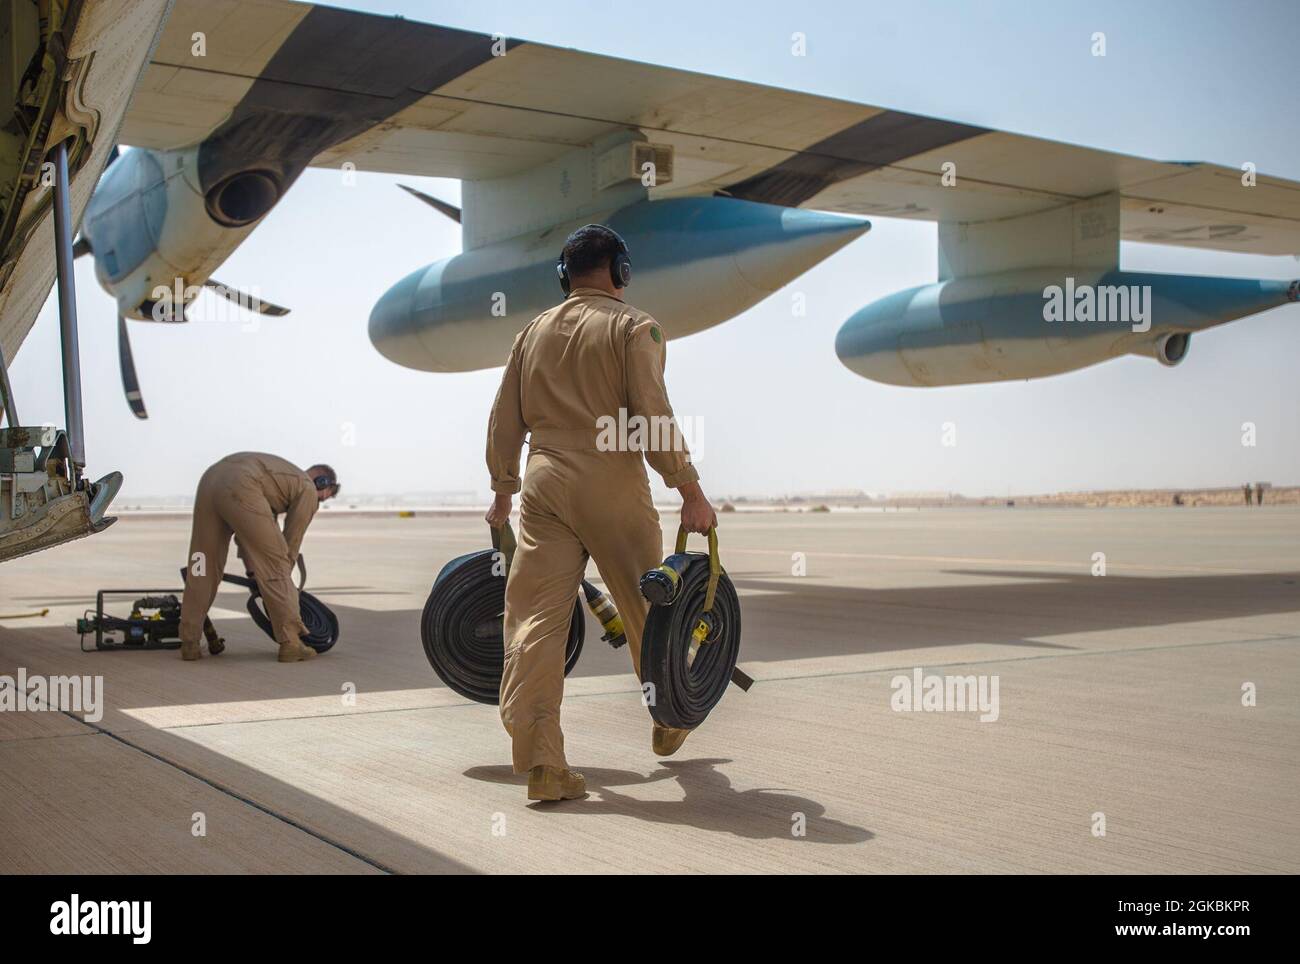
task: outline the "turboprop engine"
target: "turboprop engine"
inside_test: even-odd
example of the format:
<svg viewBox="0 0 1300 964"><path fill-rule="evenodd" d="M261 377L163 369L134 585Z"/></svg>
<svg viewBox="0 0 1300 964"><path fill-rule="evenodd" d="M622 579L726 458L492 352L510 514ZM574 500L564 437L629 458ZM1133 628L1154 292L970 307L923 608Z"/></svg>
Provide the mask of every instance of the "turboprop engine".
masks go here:
<svg viewBox="0 0 1300 964"><path fill-rule="evenodd" d="M134 149L115 155L87 205L80 238L72 250L76 256L92 254L98 283L116 299L120 367L125 395L135 417L147 418L129 339L127 321L186 322L186 310L204 287L238 307L270 316L286 315L288 310L212 279L210 273L226 259L279 200L293 169L250 166L246 163L228 163L226 169L209 164L207 190L202 189L203 143L173 151Z"/></svg>
<svg viewBox="0 0 1300 964"><path fill-rule="evenodd" d="M184 308L196 297L213 270L229 256L281 196L282 190L276 174L268 170L242 170L229 174L204 191L199 180L199 145L175 151L128 150L111 163L86 209L79 253L93 253L97 280L116 298L120 317L138 320L184 321Z"/></svg>

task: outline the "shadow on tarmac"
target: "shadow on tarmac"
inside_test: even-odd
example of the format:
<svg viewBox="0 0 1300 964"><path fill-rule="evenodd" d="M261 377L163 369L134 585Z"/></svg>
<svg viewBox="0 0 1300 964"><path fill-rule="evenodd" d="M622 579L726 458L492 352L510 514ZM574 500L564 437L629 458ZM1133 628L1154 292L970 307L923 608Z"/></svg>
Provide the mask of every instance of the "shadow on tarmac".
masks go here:
<svg viewBox="0 0 1300 964"><path fill-rule="evenodd" d="M727 775L717 768L732 761L722 757L665 761L660 768L647 774L621 769L579 767L587 781L589 793L586 799L529 805L534 809L559 811L580 815L622 815L658 824L681 825L747 839L790 839L833 844L861 843L875 838L873 831L826 816L826 808L816 801L781 789L764 788L736 791ZM675 779L683 794L680 800L642 800L611 788L646 785ZM477 766L464 771L464 776L485 782L518 784L522 795L527 775L513 773L510 766Z"/></svg>

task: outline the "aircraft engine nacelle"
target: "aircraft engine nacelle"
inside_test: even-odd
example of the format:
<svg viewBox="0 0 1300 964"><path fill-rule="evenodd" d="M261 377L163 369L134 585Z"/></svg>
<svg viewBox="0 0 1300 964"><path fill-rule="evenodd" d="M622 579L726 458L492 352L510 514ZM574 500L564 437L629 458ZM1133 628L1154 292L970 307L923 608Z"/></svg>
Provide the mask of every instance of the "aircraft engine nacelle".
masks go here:
<svg viewBox="0 0 1300 964"><path fill-rule="evenodd" d="M1172 368L1185 358L1192 333L1300 299L1300 282L1291 282L1059 268L1032 269L971 278L960 278L898 292L859 310L841 327L836 339L836 353L849 370L878 382L907 386L937 386L1035 378L1071 371L1127 354L1151 357Z"/></svg>
<svg viewBox="0 0 1300 964"><path fill-rule="evenodd" d="M137 320L183 320L183 308L198 294L199 286L227 258L283 194L278 174L261 169L232 172L204 190L199 177L199 145L173 151L126 150L109 166L88 205L81 232L94 257L96 274L102 287L116 298L120 315Z"/></svg>
<svg viewBox="0 0 1300 964"><path fill-rule="evenodd" d="M869 222L860 219L721 197L697 197L638 202L611 213L593 215L535 233L479 247L412 273L394 285L375 305L369 320L370 341L390 360L413 369L443 372L475 370L503 365L516 334L533 318L562 299L554 265L568 233L588 221L602 221L617 230L628 244L634 268L628 301L653 315L674 338L721 323L757 303L869 229Z"/></svg>

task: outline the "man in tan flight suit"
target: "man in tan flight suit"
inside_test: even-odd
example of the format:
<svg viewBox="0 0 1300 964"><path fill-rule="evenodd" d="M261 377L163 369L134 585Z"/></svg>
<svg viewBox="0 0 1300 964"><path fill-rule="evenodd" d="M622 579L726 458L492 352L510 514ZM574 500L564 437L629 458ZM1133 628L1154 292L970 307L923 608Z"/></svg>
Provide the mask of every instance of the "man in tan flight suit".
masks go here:
<svg viewBox="0 0 1300 964"><path fill-rule="evenodd" d="M663 382L666 349L663 331L652 317L622 302L622 290L631 275L626 245L615 232L601 225L588 225L569 235L557 268L568 298L530 322L515 340L488 425L487 462L496 499L486 518L496 528L508 522L514 492L521 492L520 531L507 582L504 633L506 652L500 696L501 717L512 738L514 772L529 772L528 798L543 801L585 796L585 779L567 767L560 723L566 638L588 555L592 556L622 618L633 669L640 680L641 637L649 605L639 591L639 577L662 562L663 539L640 448L621 443L611 446L603 428L642 416L652 424L673 425L671 446L647 446L644 459L683 497L682 520L688 531L704 532L717 523L676 425ZM652 726L652 747L660 756L674 753L690 731ZM530 435L526 477L520 481L520 452L526 434Z"/></svg>
<svg viewBox="0 0 1300 964"><path fill-rule="evenodd" d="M339 492L337 476L329 466L318 464L304 472L280 457L261 453L239 453L227 456L206 470L200 480L195 498L192 531L180 623L181 653L184 660L195 660L201 657L200 640L204 621L220 586L232 534L236 540L238 553L255 578L279 644L279 662L294 662L314 657L317 653L300 641L308 631L301 619L298 591L291 577L303 537L320 503ZM275 520L280 513L285 515L283 532Z"/></svg>

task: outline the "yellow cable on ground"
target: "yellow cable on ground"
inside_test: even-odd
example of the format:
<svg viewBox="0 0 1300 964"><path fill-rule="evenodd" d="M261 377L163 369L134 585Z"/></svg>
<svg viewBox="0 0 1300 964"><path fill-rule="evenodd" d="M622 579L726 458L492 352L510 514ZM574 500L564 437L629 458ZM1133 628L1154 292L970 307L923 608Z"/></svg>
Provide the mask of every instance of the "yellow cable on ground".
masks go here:
<svg viewBox="0 0 1300 964"><path fill-rule="evenodd" d="M49 614L49 608L44 608L38 612L11 614L0 614L0 619L16 619L34 617L43 617Z"/></svg>

